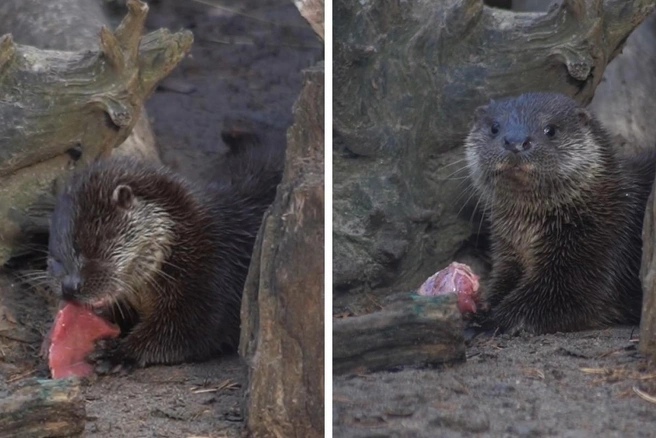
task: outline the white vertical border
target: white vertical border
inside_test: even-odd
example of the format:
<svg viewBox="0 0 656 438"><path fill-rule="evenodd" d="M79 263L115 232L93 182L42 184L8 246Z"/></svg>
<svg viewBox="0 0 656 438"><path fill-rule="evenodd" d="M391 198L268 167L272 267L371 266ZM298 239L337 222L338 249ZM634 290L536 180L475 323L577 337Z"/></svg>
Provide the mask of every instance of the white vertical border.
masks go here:
<svg viewBox="0 0 656 438"><path fill-rule="evenodd" d="M324 0L324 39L325 49L324 53L325 69L324 145L325 187L324 191L325 199L325 240L324 251L325 255L324 294L324 343L325 347L324 362L325 375L324 380L325 437L332 437L332 421L333 393L332 376L333 372L332 335L332 305L333 289L332 285L333 271L332 213L333 175L332 160L333 104L333 80L332 75L333 67L333 11L332 0Z"/></svg>

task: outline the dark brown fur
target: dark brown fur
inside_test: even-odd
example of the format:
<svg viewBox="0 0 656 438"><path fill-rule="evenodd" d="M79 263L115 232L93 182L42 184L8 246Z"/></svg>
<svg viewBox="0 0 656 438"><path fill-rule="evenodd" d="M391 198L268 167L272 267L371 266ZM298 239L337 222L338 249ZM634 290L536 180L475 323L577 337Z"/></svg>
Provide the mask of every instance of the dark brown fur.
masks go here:
<svg viewBox="0 0 656 438"><path fill-rule="evenodd" d="M95 164L74 176L59 199L52 217L49 247L49 271L63 299L82 302L111 317L121 324L124 334L118 341L103 342L93 357L103 366L165 364L208 359L226 347L235 347L239 337L239 317L241 296L253 246L264 212L273 199L280 173L259 168L246 169L233 180L203 187L198 187L167 169L125 159L117 158Z"/></svg>
<svg viewBox="0 0 656 438"><path fill-rule="evenodd" d="M642 245L641 234L644 210L654 177L654 159L650 157L631 163L619 159L612 150L608 136L588 112L566 96L546 93L530 93L514 98L492 103L478 111L477 118L465 144L470 174L485 206L491 228L493 266L489 282L485 286L485 298L490 307L492 321L502 329L523 330L538 333L589 329L620 323L638 324L642 299L639 271Z"/></svg>

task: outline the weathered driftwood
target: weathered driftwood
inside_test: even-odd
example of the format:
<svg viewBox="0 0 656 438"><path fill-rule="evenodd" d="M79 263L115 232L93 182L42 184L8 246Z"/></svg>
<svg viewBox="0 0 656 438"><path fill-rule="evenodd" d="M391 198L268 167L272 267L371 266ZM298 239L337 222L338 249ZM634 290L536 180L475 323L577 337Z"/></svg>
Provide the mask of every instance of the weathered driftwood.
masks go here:
<svg viewBox="0 0 656 438"><path fill-rule="evenodd" d="M0 38L0 70L2 74L0 85L4 96L0 110L0 118L6 122L0 142L0 178L5 176L27 165L54 157L77 145L82 145L82 160L91 160L100 154L108 152L118 143L124 140L136 122L142 102L153 90L157 83L175 67L190 47L192 40L191 32L171 33L161 30L142 37L143 26L148 8L145 3L132 0L129 14L114 33L103 27L100 33L100 51L79 53L42 50L15 44L10 34Z"/></svg>
<svg viewBox="0 0 656 438"><path fill-rule="evenodd" d="M0 399L0 437L23 437L27 438L48 437L67 437L80 436L84 430L86 418L84 395L80 387L79 381L66 379L58 380L46 380L30 379L16 385L9 395Z"/></svg>
<svg viewBox="0 0 656 438"><path fill-rule="evenodd" d="M66 51L80 51L97 50L99 32L103 26L112 27L109 10L102 1L75 0L59 0L55 2L44 2L40 0L3 0L0 4L0 35L11 34L16 43L42 49ZM149 161L159 161L159 155L154 140L154 136L145 110L142 109L137 122L127 139L114 150L114 154L122 154Z"/></svg>
<svg viewBox="0 0 656 438"><path fill-rule="evenodd" d="M324 281L324 124L324 66L304 71L304 87L294 109L295 121L289 131L284 174L275 201L265 217L257 240L243 296L240 353L249 366L249 385L246 394L246 427L251 437L323 437L324 423Z"/></svg>
<svg viewBox="0 0 656 438"><path fill-rule="evenodd" d="M334 4L334 202L334 279L337 299L351 299L350 291L411 289L437 269L449 263L458 247L473 231L467 220L458 220L458 212L470 194L465 187L461 146L475 108L493 98L541 89L565 93L585 104L590 101L608 63L619 52L628 35L654 8L656 0L625 1L621 0L564 0L544 14L519 13L486 7L481 0L415 1L411 2L336 0Z"/></svg>
<svg viewBox="0 0 656 438"><path fill-rule="evenodd" d="M652 363L656 364L656 201L653 188L647 204L643 229L643 251L641 271L641 277L643 288L643 303L640 327L640 331L639 350L650 359Z"/></svg>
<svg viewBox="0 0 656 438"><path fill-rule="evenodd" d="M656 43L656 14L653 14L630 35L622 52L606 69L603 80L596 89L594 98L588 107L607 130L614 135L615 146L621 146L625 152L631 153L637 150L652 150L656 142L656 125L653 114L656 113L656 103L652 94L656 86Z"/></svg>
<svg viewBox="0 0 656 438"><path fill-rule="evenodd" d="M653 74L656 64L656 15L652 14L629 38L625 50L608 68L604 82L600 85L590 106L607 129L616 134L620 141L626 141L629 148L653 150L656 139L656 124L652 123L655 104L651 91L656 87L656 78ZM643 285L643 304L640 331L639 350L656 365L656 217L654 192L647 202L643 232L643 254L641 270L641 278Z"/></svg>
<svg viewBox="0 0 656 438"><path fill-rule="evenodd" d="M379 312L333 320L333 372L337 374L385 370L406 366L419 366L436 365L465 360L465 347L463 333L464 326L461 314L457 307L456 294L436 297L426 297L415 295L386 307Z"/></svg>
<svg viewBox="0 0 656 438"><path fill-rule="evenodd" d="M312 28L319 37L324 41L324 0L294 0L294 3L303 17L308 21Z"/></svg>
<svg viewBox="0 0 656 438"><path fill-rule="evenodd" d="M194 37L187 31L172 34L163 29L141 37L148 6L140 1L128 1L129 13L114 33L103 27L100 32L99 51L70 52L42 50L14 43L10 34L0 38L0 93L3 97L0 103L0 119L4 121L0 131L0 185L4 188L0 195L0 263L5 262L19 238L21 225L20 217L39 195L48 190L52 181L69 170L72 161L68 151L82 164L88 163L100 156L109 154L117 145L124 141L137 122L144 101L154 89L158 82L176 66L190 49Z"/></svg>
<svg viewBox="0 0 656 438"><path fill-rule="evenodd" d="M656 33L656 15L646 23L650 26L642 31L640 37L631 54L633 62L620 71L621 79L626 79L640 73L640 80L637 84L630 83L635 90L631 89L621 96L617 96L618 103L623 104L620 109L628 109L628 117L632 118L630 126L636 126L645 127L643 136L637 135L627 135L628 139L637 142L639 146L646 146L649 150L653 149L653 139L656 133L649 105L654 103L651 94L648 90L653 89L650 85L654 84L653 68L656 63L656 56L646 57L645 54L653 54L656 50L654 46L654 37ZM648 201L646 209L643 230L643 253L641 271L641 278L643 286L643 304L640 328L639 350L649 358L652 364L656 364L656 198L652 187L652 192ZM647 97L647 102L640 104L639 98L641 94ZM614 98L617 92L608 92ZM608 109L610 117L614 109ZM639 64L637 60L641 60L643 65ZM651 70L652 76L648 75Z"/></svg>

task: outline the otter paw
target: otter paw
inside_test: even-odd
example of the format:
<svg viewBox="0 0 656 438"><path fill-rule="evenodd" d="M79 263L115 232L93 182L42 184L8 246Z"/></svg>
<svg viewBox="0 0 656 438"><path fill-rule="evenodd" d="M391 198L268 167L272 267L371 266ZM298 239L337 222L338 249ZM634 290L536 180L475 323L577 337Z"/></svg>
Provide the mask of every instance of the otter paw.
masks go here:
<svg viewBox="0 0 656 438"><path fill-rule="evenodd" d="M122 352L120 339L114 338L112 339L103 339L96 342L95 350L87 356L87 361L93 364L96 374L100 375L115 374L128 374L134 367L134 362Z"/></svg>

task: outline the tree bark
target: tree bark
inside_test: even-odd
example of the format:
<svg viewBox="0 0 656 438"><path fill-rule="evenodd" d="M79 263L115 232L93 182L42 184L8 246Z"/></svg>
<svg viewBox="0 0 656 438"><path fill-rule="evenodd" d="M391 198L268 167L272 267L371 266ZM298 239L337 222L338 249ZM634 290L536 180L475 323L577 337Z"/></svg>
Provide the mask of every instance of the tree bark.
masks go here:
<svg viewBox="0 0 656 438"><path fill-rule="evenodd" d="M628 2L621 0L565 0L545 13L523 14L487 7L482 0L416 1L411 2L336 0L334 6L334 210L334 277L336 301L352 301L351 292L413 289L432 273L450 262L459 245L472 233L472 226L457 215L471 194L465 184L462 147L475 108L494 98L538 90L564 93L585 104L590 101L608 63L620 51L628 35L654 8L656 0Z"/></svg>
<svg viewBox="0 0 656 438"><path fill-rule="evenodd" d="M324 0L295 0L294 3L301 14L309 23L314 31L323 41L324 39Z"/></svg>
<svg viewBox="0 0 656 438"><path fill-rule="evenodd" d="M189 30L173 34L163 29L141 37L148 8L146 4L136 0L130 0L128 14L114 33L103 27L100 32L99 50L74 52L50 51L14 43L11 34L0 37L0 93L3 97L0 107L0 118L4 122L0 132L0 184L3 188L0 197L0 263L4 263L20 241L23 215L41 194L50 191L53 180L68 172L73 161L83 165L108 154L126 139L139 119L144 100L151 94L155 87L182 59L191 47L193 37Z"/></svg>
<svg viewBox="0 0 656 438"><path fill-rule="evenodd" d="M27 438L46 437L65 437L80 436L84 430L86 421L85 400L78 381L69 379L51 380L44 380L30 379L15 386L9 395L0 399L0 437L23 437Z"/></svg>
<svg viewBox="0 0 656 438"><path fill-rule="evenodd" d="M323 437L324 423L324 328L323 319L324 227L324 125L324 67L322 65L305 71L303 88L294 109L295 121L288 133L285 169L274 203L266 215L259 233L245 287L241 314L242 326L240 345L240 355L245 358L249 368L249 385L246 395L246 427L251 437Z"/></svg>
<svg viewBox="0 0 656 438"><path fill-rule="evenodd" d="M604 74L604 79L595 92L594 98L588 107L595 114L596 118L613 137L615 147L623 153L633 154L653 150L656 140L656 126L653 115L656 111L656 103L652 94L656 86L656 43L656 14L651 14L630 36L620 55L609 65Z"/></svg>
<svg viewBox="0 0 656 438"><path fill-rule="evenodd" d="M457 298L455 294L442 297L431 297L413 296L406 301L396 303L375 313L333 320L333 370L335 374L387 370L405 366L429 366L465 360L465 347L463 333L464 324L460 312L457 307Z"/></svg>
<svg viewBox="0 0 656 438"><path fill-rule="evenodd" d="M103 5L103 1L73 0L59 0L55 2L44 2L40 0L3 0L0 4L0 35L11 34L16 43L46 50L81 51L96 51L98 44L98 35L103 26L111 27L107 4ZM159 161L159 155L155 144L153 132L144 109L142 109L138 120L127 139L115 148L114 153L131 156L149 161Z"/></svg>
<svg viewBox="0 0 656 438"><path fill-rule="evenodd" d="M640 326L640 333L639 348L640 352L649 358L652 363L656 363L656 207L654 190L653 188L647 204L643 228L643 252L641 270L641 277L643 289L643 302Z"/></svg>

